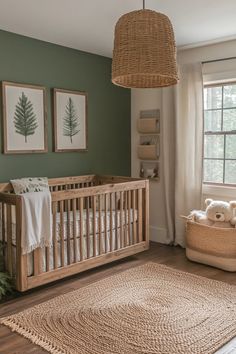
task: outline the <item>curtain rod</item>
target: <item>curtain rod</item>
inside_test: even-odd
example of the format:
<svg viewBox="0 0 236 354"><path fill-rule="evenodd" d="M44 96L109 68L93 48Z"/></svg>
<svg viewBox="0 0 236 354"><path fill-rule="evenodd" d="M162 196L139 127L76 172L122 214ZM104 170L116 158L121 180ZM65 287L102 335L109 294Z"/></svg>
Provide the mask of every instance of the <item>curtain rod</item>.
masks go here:
<svg viewBox="0 0 236 354"><path fill-rule="evenodd" d="M203 61L202 64L213 63L214 62L225 61L229 60L236 59L236 57L228 57L229 58L214 59L216 60Z"/></svg>

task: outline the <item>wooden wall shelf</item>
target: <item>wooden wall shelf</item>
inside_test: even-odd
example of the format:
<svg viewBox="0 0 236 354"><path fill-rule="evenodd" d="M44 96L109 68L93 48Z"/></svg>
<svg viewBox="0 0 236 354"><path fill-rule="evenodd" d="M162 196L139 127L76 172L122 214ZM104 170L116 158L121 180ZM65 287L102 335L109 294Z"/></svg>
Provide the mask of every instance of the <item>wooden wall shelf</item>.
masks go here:
<svg viewBox="0 0 236 354"><path fill-rule="evenodd" d="M139 159L146 160L156 160L158 156L157 155L157 146L155 145L138 145L138 155Z"/></svg>
<svg viewBox="0 0 236 354"><path fill-rule="evenodd" d="M159 169L160 165L159 163L160 147L160 111L161 110L157 109L150 110L140 111L140 117L137 121L137 129L140 135L139 138L139 144L137 147L137 154L140 161L140 177L144 178L148 178L154 181L159 181L159 177L160 173Z"/></svg>
<svg viewBox="0 0 236 354"><path fill-rule="evenodd" d="M137 124L137 126L139 133L147 134L151 134L151 133L155 134L160 132L160 129L159 118L144 118L146 119L140 118L142 119L138 119Z"/></svg>

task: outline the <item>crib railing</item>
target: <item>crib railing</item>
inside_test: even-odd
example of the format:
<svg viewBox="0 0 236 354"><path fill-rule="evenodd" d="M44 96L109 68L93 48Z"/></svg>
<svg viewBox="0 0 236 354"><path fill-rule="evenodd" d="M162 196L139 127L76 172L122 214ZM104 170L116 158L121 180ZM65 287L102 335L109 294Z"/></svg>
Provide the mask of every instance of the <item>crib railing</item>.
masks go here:
<svg viewBox="0 0 236 354"><path fill-rule="evenodd" d="M16 278L16 288L22 291L107 263L139 252L148 248L149 242L149 214L148 181L132 179L124 177L102 176L92 176L67 177L49 180L52 199L52 226L53 244L51 248L38 248L28 255L22 255L21 248L21 196L13 195L8 185L0 185L3 190L0 194L2 225L1 239L3 246L5 263L7 271Z"/></svg>

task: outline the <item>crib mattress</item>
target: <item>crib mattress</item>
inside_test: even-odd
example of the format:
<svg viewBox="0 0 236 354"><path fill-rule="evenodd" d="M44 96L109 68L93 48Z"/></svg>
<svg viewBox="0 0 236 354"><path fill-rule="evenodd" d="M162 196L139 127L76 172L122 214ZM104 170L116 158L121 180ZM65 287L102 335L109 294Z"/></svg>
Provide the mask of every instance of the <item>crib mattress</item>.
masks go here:
<svg viewBox="0 0 236 354"><path fill-rule="evenodd" d="M123 211L121 216L120 211L114 212L116 211L107 212L107 218L104 211L101 212L101 218L99 218L99 212L96 212L95 233L93 229L94 225L93 211L90 209L88 215L85 209L83 213L82 232L82 246L83 260L101 254L105 253L105 249L112 251L121 248L120 230L121 226L126 228L130 227L131 243L133 235L132 231L133 223L137 221L137 210L130 209L130 223L128 226L128 212ZM60 213L56 213L56 231L57 243L56 243L58 258L58 267L64 266L73 263L78 262L82 260L80 252L80 213L76 211L75 236L74 235L74 231L73 216L71 211L68 219L67 211L63 213L63 233L62 230L61 217ZM33 275L33 252L27 255L28 276ZM16 246L16 226L14 222L12 224L12 240L14 260L15 260ZM49 270L54 270L53 253L53 246L49 251ZM45 249L42 247L42 269L44 273L46 270L46 256ZM74 252L74 243L76 242L77 253ZM61 246L61 239L63 239L64 249L64 251ZM61 256L63 253L64 264L62 264ZM13 270L15 273L15 264L13 264ZM89 221L87 224L87 215L89 217ZM87 234L87 225L89 229Z"/></svg>
<svg viewBox="0 0 236 354"><path fill-rule="evenodd" d="M126 213L123 209L121 216L120 214L120 210L116 211L115 210L111 211L107 211L105 215L105 211L101 211L101 219L98 210L95 214L95 233L99 233L100 227L102 234L105 230L109 231L116 228L119 228L122 223L123 226L128 223L128 218L129 214L127 209ZM60 212L56 213L56 234L58 240L64 238L66 241L68 236L72 239L74 238L74 232L73 213L71 210L69 213L65 212L63 214L63 227L62 229L61 217ZM94 223L93 210L89 208L89 211L83 210L82 217L82 236L90 235L94 235ZM75 220L75 231L76 237L80 237L80 213L77 209ZM138 210L130 209L130 224L137 220ZM13 218L12 227L12 242L15 246L16 242L16 224ZM87 217L89 217L89 222L87 222ZM100 226L100 219L102 224Z"/></svg>

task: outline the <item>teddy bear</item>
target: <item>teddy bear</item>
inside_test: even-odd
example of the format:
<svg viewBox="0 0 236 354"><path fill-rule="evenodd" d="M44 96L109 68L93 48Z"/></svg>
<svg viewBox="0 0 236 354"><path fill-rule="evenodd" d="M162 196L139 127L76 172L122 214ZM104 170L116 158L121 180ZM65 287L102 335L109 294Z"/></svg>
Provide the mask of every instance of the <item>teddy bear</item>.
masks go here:
<svg viewBox="0 0 236 354"><path fill-rule="evenodd" d="M236 216L234 216L234 210L236 207L236 201L225 202L223 201L218 201L211 199L206 199L205 201L206 207L206 211L198 210L194 210L191 212L189 217L193 220L202 224L215 227L228 228L236 227Z"/></svg>

